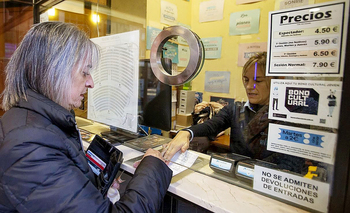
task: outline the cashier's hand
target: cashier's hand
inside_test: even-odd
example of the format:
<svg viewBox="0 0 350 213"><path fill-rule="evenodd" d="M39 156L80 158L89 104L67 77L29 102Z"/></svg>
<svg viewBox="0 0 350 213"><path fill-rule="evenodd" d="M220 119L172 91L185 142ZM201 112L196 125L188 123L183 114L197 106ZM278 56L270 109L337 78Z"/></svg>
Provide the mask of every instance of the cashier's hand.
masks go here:
<svg viewBox="0 0 350 213"><path fill-rule="evenodd" d="M177 153L180 149L182 153L186 151L189 147L189 142L191 135L188 131L179 131L175 137L170 141L164 149L163 151L164 155L164 159L169 162L176 153Z"/></svg>
<svg viewBox="0 0 350 213"><path fill-rule="evenodd" d="M140 163L144 157L149 156L153 156L161 160L166 163L164 158L163 157L163 156L159 151L149 148L146 152L141 160L135 162L133 165L134 168L137 168Z"/></svg>

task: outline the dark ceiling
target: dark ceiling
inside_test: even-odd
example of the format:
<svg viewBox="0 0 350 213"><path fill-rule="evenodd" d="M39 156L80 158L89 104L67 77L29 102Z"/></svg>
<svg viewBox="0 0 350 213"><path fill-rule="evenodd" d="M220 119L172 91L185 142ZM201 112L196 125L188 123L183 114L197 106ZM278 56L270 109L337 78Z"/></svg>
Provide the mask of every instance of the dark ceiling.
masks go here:
<svg viewBox="0 0 350 213"><path fill-rule="evenodd" d="M22 6L28 6L33 5L33 1L31 0L1 0L0 3L0 8L19 7Z"/></svg>
<svg viewBox="0 0 350 213"><path fill-rule="evenodd" d="M32 6L36 5L40 7L40 8L44 8L46 9L51 7L65 0L0 0L0 8L20 7L27 6Z"/></svg>

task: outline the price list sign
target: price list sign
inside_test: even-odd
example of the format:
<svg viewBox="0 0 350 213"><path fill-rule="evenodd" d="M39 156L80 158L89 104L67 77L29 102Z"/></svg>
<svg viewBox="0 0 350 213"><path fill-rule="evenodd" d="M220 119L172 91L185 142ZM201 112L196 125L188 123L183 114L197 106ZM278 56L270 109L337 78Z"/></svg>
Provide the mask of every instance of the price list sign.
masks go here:
<svg viewBox="0 0 350 213"><path fill-rule="evenodd" d="M343 2L342 1L316 5L290 10L285 10L270 12L268 49L268 54L266 75L271 76L317 76L321 75L334 76L342 76L345 53L346 37L347 33L348 9L347 1Z"/></svg>

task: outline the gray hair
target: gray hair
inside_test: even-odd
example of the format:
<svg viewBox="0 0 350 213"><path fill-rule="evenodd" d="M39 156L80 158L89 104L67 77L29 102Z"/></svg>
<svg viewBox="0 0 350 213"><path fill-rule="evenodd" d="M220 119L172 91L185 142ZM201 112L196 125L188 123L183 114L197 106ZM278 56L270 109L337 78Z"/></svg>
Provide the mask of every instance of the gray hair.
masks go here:
<svg viewBox="0 0 350 213"><path fill-rule="evenodd" d="M34 25L27 33L21 43L12 56L5 70L6 75L5 86L2 105L3 109L7 110L16 105L22 99L27 100L26 89L30 89L47 97L58 104L69 110L67 94L71 87L72 83L72 76L73 72L81 72L82 68L91 65L96 68L99 58L99 50L97 45L92 42L86 34L73 24L58 22L44 22Z"/></svg>

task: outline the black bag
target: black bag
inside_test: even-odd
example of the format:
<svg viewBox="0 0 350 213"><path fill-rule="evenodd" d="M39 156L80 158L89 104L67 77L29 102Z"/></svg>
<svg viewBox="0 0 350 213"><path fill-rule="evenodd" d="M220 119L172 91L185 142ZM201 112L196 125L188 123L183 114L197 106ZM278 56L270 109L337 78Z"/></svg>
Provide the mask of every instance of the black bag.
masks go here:
<svg viewBox="0 0 350 213"><path fill-rule="evenodd" d="M123 153L111 144L102 138L98 135L95 136L91 143L86 151L86 155L89 165L97 177L96 176L98 188L104 197L107 195L108 190L112 184L114 180L123 161Z"/></svg>

